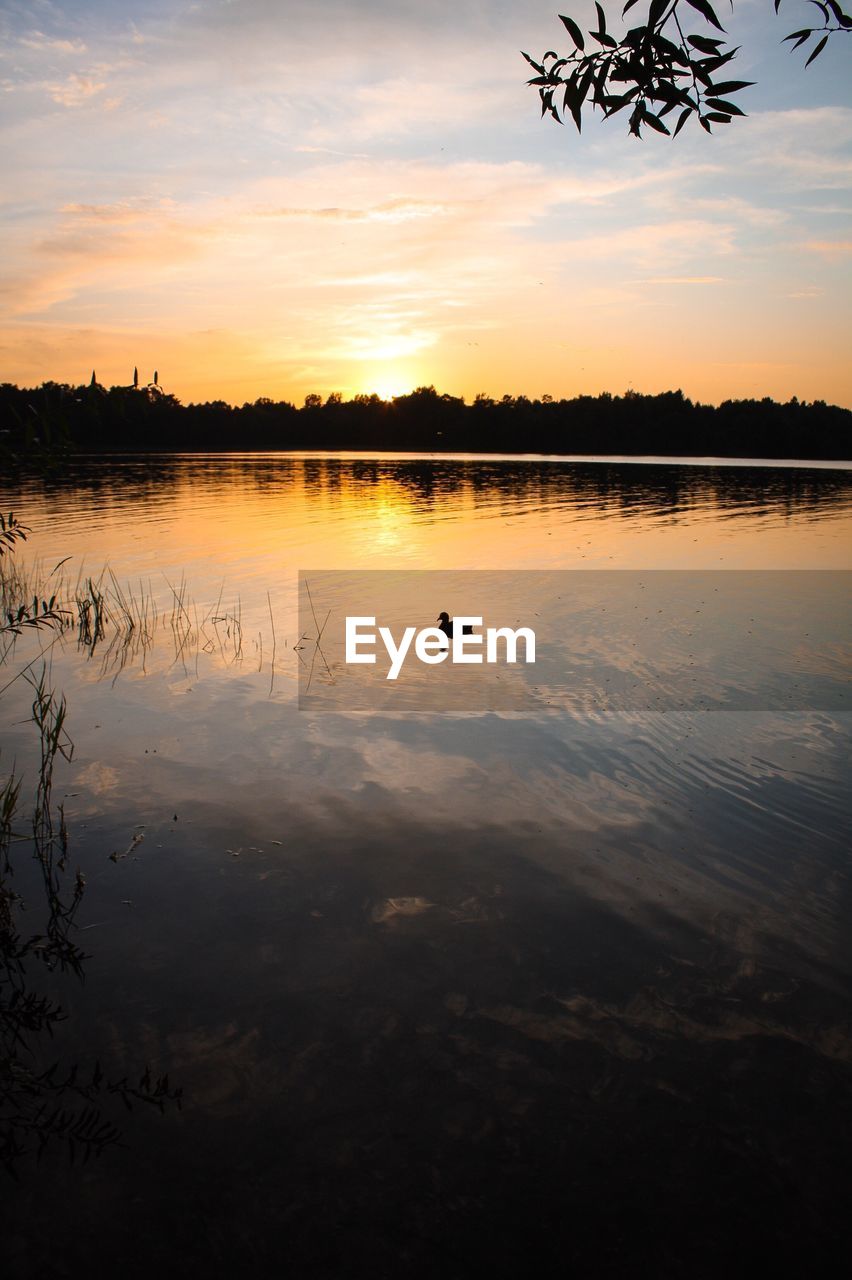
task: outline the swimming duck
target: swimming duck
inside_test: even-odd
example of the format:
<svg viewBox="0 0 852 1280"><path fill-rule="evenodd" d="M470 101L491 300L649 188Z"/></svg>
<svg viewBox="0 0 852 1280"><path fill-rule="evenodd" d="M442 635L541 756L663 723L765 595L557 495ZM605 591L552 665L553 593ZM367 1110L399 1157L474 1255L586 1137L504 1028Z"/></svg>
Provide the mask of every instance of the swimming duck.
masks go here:
<svg viewBox="0 0 852 1280"><path fill-rule="evenodd" d="M451 621L447 612L441 612L437 620L439 625L439 629L449 638L453 638L455 624ZM462 634L473 634L474 627L470 624L462 626Z"/></svg>

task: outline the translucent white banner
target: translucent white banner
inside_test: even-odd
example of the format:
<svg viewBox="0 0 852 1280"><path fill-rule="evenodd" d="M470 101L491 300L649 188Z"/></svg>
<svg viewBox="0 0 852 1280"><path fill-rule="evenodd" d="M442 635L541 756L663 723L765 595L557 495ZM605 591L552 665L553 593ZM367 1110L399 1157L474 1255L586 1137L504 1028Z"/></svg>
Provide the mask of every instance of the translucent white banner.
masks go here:
<svg viewBox="0 0 852 1280"><path fill-rule="evenodd" d="M849 710L852 651L852 571L752 571L399 571L299 572L299 699L301 708L422 712L507 710L536 713L558 708L580 713L688 710Z"/></svg>

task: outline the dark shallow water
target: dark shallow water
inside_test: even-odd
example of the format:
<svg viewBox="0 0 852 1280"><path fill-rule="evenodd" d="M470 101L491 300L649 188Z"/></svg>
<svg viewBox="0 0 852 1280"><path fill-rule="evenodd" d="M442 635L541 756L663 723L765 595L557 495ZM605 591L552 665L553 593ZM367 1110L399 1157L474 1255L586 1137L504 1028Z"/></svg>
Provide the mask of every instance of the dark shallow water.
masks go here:
<svg viewBox="0 0 852 1280"><path fill-rule="evenodd" d="M53 683L67 694L74 759L57 763L55 798L64 798L72 858L87 874L78 935L89 955L84 983L32 971L38 989L57 991L69 1015L50 1041L31 1044L37 1062L100 1062L109 1075L164 1070L184 1091L183 1110L124 1112L117 1099L103 1099L125 1142L83 1166L52 1148L7 1186L5 1252L13 1275L202 1273L317 1276L632 1275L716 1277L732 1269L812 1270L851 1253L848 1222L852 1069L850 1025L849 715L835 710L431 715L296 708L298 569L850 569L851 473L833 469L673 467L540 462L226 457L80 463L65 481L29 481L12 503L34 528L30 546L47 570L67 554L66 591L108 559L124 592L153 602L135 636L79 649L72 635L49 650ZM20 681L2 696L3 755L32 779L31 692ZM37 902L31 863L21 860L16 887ZM23 642L7 660L12 672L36 653Z"/></svg>

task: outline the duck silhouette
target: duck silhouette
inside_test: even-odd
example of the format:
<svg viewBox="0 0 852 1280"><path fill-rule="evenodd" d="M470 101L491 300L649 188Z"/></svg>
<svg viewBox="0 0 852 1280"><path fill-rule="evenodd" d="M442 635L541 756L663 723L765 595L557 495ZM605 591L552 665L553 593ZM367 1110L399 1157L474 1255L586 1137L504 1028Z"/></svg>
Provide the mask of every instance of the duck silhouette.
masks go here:
<svg viewBox="0 0 852 1280"><path fill-rule="evenodd" d="M453 638L455 624L450 618L447 612L441 612L437 620L439 625L439 629L449 638ZM462 626L462 634L468 635L473 634L474 628L470 623Z"/></svg>

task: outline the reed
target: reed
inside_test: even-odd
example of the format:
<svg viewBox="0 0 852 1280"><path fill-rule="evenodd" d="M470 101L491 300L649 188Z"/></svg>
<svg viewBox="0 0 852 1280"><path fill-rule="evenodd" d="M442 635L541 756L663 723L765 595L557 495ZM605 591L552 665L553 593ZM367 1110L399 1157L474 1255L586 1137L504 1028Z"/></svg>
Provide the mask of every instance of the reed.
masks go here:
<svg viewBox="0 0 852 1280"><path fill-rule="evenodd" d="M80 868L68 884L69 836L62 804L53 806L53 777L57 757L71 761L74 746L67 730L67 699L52 688L43 650L0 688L0 698L15 680L24 679L32 689L30 719L38 734L37 777L28 832L21 830L22 780L13 767L0 786L0 1162L14 1176L24 1158L60 1141L73 1159L79 1154L86 1158L121 1140L121 1129L101 1110L108 1097L117 1096L128 1109L136 1101L163 1111L167 1103L181 1104L181 1090L170 1087L168 1076L154 1077L147 1066L136 1081L106 1078L98 1062L86 1073L75 1062L62 1071L58 1063L40 1070L40 1043L66 1015L60 1003L37 990L38 969L68 971L82 981L86 958L75 937L76 919L86 885ZM69 584L55 582L52 596L32 591L33 605L15 604L44 578L38 567L27 570L16 563L10 553L27 535L13 518L0 517L0 585L6 620L0 630L6 643L0 648L0 668L11 658L16 640L27 630L53 629L56 633L50 647L74 628L74 612L58 603ZM112 575L107 587L89 577L81 588L79 577L74 597L78 643L91 657L112 628L120 649L152 616L150 601L129 599ZM25 902L13 886L16 855L28 850L40 868L42 929L23 934L20 921L37 919L38 904ZM46 576L54 578L64 561Z"/></svg>
<svg viewBox="0 0 852 1280"><path fill-rule="evenodd" d="M200 657L217 655L223 666L239 667L248 656L242 601L238 592L225 604L224 583L215 602L201 607L191 594L185 576L175 583L165 574L158 592L150 579L122 582L108 565L97 574L81 570L75 579L69 576L66 559L50 569L39 561L17 562L10 557L0 563L0 663L11 668L16 645L34 631L51 631L51 642L65 646L71 639L86 660L98 662L101 677L114 679L134 664L147 671L152 649L168 641L170 665L198 675ZM267 590L268 631L264 626L253 643L261 671L268 666L273 684L279 651L271 596ZM0 694L32 664L28 662L4 685L0 682ZM23 607L19 602L25 599L32 602Z"/></svg>

